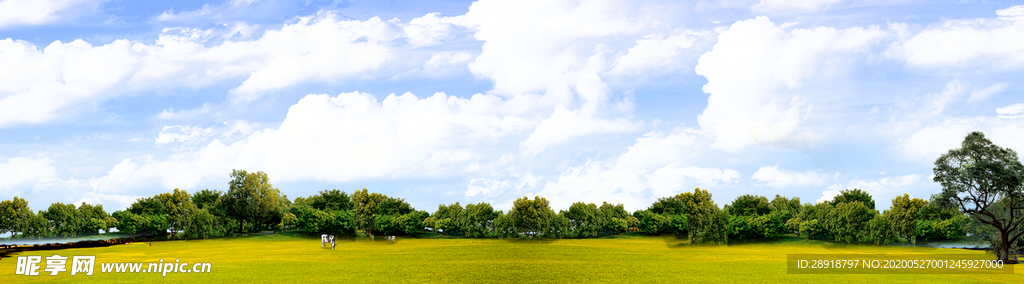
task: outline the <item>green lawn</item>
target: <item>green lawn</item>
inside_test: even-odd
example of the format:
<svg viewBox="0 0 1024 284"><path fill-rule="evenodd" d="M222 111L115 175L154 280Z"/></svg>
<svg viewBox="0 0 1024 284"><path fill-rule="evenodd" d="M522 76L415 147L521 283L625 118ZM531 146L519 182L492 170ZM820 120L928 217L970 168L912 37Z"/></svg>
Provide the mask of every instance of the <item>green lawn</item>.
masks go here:
<svg viewBox="0 0 1024 284"><path fill-rule="evenodd" d="M319 239L282 235L272 235L230 239L154 242L151 248L146 242L98 248L27 252L21 255L95 255L97 264L93 276L70 276L67 271L53 277L42 271L39 276L14 275L17 255L0 260L0 283L47 282L89 282L106 283L129 282L250 282L254 283L331 282L380 283L384 281L403 283L418 282L543 282L547 283L590 282L632 283L641 282L744 282L885 283L988 282L1019 283L1024 280L1019 269L1013 274L962 274L868 275L860 274L790 275L786 273L786 254L898 254L965 254L987 259L992 257L979 251L946 249L835 245L829 243L787 240L768 243L727 246L678 246L680 241L670 237L633 237L525 242L485 239L419 239L399 238L396 243L359 241L339 241L336 250L321 249ZM158 273L100 273L100 262L156 262L162 258L166 262L209 262L213 264L211 273L175 273L162 276Z"/></svg>

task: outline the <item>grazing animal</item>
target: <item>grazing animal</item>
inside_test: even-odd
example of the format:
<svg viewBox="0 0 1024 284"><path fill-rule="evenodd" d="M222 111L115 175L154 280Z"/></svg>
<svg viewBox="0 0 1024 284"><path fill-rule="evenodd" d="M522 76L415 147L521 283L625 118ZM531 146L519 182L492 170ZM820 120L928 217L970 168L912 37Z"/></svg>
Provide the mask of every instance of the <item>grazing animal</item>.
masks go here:
<svg viewBox="0 0 1024 284"><path fill-rule="evenodd" d="M395 236L387 236L387 240L391 242L394 242L395 240Z"/></svg>
<svg viewBox="0 0 1024 284"><path fill-rule="evenodd" d="M335 238L333 235L327 234L322 234L322 248L324 247L326 243L331 243L332 245L332 251L335 247Z"/></svg>

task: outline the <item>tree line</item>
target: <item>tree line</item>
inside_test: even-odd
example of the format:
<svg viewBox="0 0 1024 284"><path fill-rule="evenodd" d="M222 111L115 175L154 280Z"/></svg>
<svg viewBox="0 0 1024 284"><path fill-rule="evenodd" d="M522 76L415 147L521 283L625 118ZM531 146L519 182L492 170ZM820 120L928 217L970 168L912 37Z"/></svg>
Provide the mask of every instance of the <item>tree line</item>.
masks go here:
<svg viewBox="0 0 1024 284"><path fill-rule="evenodd" d="M776 239L789 235L810 239L849 243L915 243L921 240L957 240L967 236L990 243L997 255L1006 260L1010 251L1020 246L1024 205L1024 169L1014 151L996 146L978 132L969 134L960 148L951 150L936 161L934 181L942 183L943 191L927 200L902 195L892 199L888 209L878 212L872 195L861 189L845 189L831 200L813 204L800 202L798 197L743 195L720 207L713 200L710 192L701 188L658 199L647 208L628 213L621 204L575 202L566 210L554 211L543 196L518 198L508 212L496 210L488 203L439 205L433 213L415 209L403 199L361 189L351 193L335 190L324 190L315 195L290 200L272 185L265 172L232 171L227 192L205 189L192 194L180 189L137 200L126 209L107 214L100 205L54 203L46 210L32 212L23 198L0 201L0 233L10 232L18 238L65 237L94 234L114 228L123 233L167 233L170 238L206 238L269 230L295 230L311 234L330 233L362 236L385 235L416 235L429 232L468 238L587 238L632 232L649 235L672 234L693 244L709 243L716 244Z"/></svg>
<svg viewBox="0 0 1024 284"><path fill-rule="evenodd" d="M268 230L296 230L311 234L329 233L367 235L415 235L426 232L469 238L588 238L631 232L648 235L671 234L695 243L720 243L775 239L788 235L841 242L882 244L903 241L914 243L918 240L955 240L963 237L969 219L949 202L927 201L905 195L894 198L890 209L880 213L874 209L874 200L867 192L857 189L843 191L831 201L812 204L777 195L770 202L765 196L743 195L720 208L711 200L712 194L701 188L669 197L660 198L648 208L629 213L622 204L576 202L566 210L554 211L544 197L518 198L509 211L495 210L489 203L439 205L433 213L414 209L405 200L362 189L349 194L335 189L291 201L274 188L264 172L251 173L243 171L233 171L228 193L205 189L193 194L180 189L137 200L126 209L108 215L100 205L54 203L46 210L33 213L22 198L1 202L0 209L4 217L0 230L14 233L19 237L66 237L95 234L115 228L123 233L166 233L172 238L205 238Z"/></svg>

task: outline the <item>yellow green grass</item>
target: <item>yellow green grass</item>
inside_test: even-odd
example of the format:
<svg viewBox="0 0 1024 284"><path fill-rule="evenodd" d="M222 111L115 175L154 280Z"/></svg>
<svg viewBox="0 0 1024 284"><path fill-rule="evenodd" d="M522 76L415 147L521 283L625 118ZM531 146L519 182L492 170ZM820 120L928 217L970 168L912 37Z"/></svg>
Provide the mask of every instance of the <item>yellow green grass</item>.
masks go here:
<svg viewBox="0 0 1024 284"><path fill-rule="evenodd" d="M635 237L524 242L487 239L421 239L399 238L396 243L360 241L339 241L335 250L321 249L319 239L285 235L272 235L242 238L156 242L151 247L145 242L110 247L26 252L0 260L0 283L56 282L97 283L182 282L310 283L333 282L381 283L385 281L402 283L423 282L449 283L526 282L561 283L573 282L650 283L655 282L838 283L947 283L983 282L1018 283L1024 280L1019 266L1014 274L888 274L876 275L854 274L804 275L786 274L786 254L964 254L976 258L990 259L984 252L954 249L859 246L845 246L813 241L791 241L729 246L679 246L680 241L670 237ZM67 271L53 277L42 271L39 276L14 275L18 255L53 256L95 255L97 264L93 276L70 276ZM209 262L213 264L211 273L168 273L165 277L158 273L100 273L100 262L156 262L160 259L172 262Z"/></svg>

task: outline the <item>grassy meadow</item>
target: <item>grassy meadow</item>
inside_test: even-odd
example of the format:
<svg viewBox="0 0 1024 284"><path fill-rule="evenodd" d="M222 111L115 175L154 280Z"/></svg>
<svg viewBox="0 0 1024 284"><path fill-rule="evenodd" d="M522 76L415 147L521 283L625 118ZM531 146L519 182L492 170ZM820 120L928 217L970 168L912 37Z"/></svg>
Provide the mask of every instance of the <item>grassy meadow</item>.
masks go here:
<svg viewBox="0 0 1024 284"><path fill-rule="evenodd" d="M685 246L673 237L649 237L629 236L616 238L533 241L513 241L489 239L425 239L399 238L395 243L345 240L339 241L335 250L322 249L318 238L279 234L237 238L142 243L93 248L25 252L19 255L96 255L94 276L70 276L68 271L54 277L41 270L39 276L14 275L18 254L0 259L0 283L29 283L33 282L64 283L212 282L289 283L293 282L314 283L339 282L372 283L392 282L479 283L539 282L550 283L584 282L641 283L668 282L741 282L888 283L895 282L916 283L976 282L1020 283L1024 278L1018 266L1014 274L846 274L802 275L786 273L786 254L964 254L990 260L984 252L956 249L915 248L884 246L848 246L790 238L775 242L726 246ZM162 258L166 262L212 262L211 273L168 273L165 277L158 273L101 273L101 262L157 262Z"/></svg>

